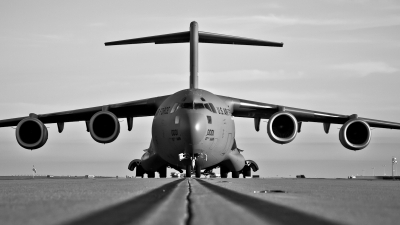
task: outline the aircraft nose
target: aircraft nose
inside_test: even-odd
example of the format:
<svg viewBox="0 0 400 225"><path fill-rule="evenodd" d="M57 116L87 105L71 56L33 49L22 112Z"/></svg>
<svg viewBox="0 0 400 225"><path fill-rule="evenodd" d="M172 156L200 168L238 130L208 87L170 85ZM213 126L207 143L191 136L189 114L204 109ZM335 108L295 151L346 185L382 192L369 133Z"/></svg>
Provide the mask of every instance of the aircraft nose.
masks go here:
<svg viewBox="0 0 400 225"><path fill-rule="evenodd" d="M197 144L205 137L207 129L207 120L205 115L199 113L193 112L188 112L185 117L185 118L182 122L181 128L183 128L183 132L182 134L184 135L187 142L192 145Z"/></svg>

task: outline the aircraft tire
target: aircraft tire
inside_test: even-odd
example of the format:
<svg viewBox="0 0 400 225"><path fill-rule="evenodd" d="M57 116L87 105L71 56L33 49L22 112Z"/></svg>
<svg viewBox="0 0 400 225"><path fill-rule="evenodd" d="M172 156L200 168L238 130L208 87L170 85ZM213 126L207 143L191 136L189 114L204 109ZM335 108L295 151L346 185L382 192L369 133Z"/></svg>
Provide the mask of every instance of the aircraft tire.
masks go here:
<svg viewBox="0 0 400 225"><path fill-rule="evenodd" d="M165 167L160 168L158 171L160 179L161 178L166 178L167 176L167 168Z"/></svg>
<svg viewBox="0 0 400 225"><path fill-rule="evenodd" d="M143 178L144 173L143 169L140 165L136 167L136 177L140 177Z"/></svg>
<svg viewBox="0 0 400 225"><path fill-rule="evenodd" d="M186 166L186 177L189 178L191 177L191 165L189 162Z"/></svg>
<svg viewBox="0 0 400 225"><path fill-rule="evenodd" d="M195 172L195 174L196 178L200 178L201 176L201 171L200 167L196 165Z"/></svg>
<svg viewBox="0 0 400 225"><path fill-rule="evenodd" d="M243 169L243 178L250 177L251 177L251 168L249 166L245 166Z"/></svg>
<svg viewBox="0 0 400 225"><path fill-rule="evenodd" d="M155 178L155 172L147 172L148 176L148 178Z"/></svg>
<svg viewBox="0 0 400 225"><path fill-rule="evenodd" d="M239 172L235 171L232 171L232 178L239 178Z"/></svg>
<svg viewBox="0 0 400 225"><path fill-rule="evenodd" d="M221 165L220 170L221 178L227 178L228 176L229 170L226 168L222 166Z"/></svg>

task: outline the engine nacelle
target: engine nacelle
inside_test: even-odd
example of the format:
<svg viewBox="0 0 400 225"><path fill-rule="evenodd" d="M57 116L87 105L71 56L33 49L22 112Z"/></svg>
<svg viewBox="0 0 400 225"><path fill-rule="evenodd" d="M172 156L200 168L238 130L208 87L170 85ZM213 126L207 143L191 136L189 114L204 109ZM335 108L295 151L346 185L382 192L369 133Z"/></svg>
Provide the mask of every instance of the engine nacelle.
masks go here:
<svg viewBox="0 0 400 225"><path fill-rule="evenodd" d="M16 138L19 145L24 148L32 150L37 149L41 147L47 142L48 136L48 131L45 125L38 119L29 117L22 120L18 123L16 130Z"/></svg>
<svg viewBox="0 0 400 225"><path fill-rule="evenodd" d="M120 130L120 125L117 117L112 113L108 111L100 111L93 115L90 120L89 125L89 131L93 139L98 142L103 144L112 142L118 137Z"/></svg>
<svg viewBox="0 0 400 225"><path fill-rule="evenodd" d="M339 139L342 145L348 149L353 150L360 150L366 147L367 147L370 142L371 137L371 133L369 125L365 121L357 119L353 119L355 120L350 120L345 123L341 128L339 134Z"/></svg>
<svg viewBox="0 0 400 225"><path fill-rule="evenodd" d="M267 129L268 134L272 141L276 143L283 144L289 143L289 142L293 141L297 134L298 127L298 123L295 117L291 114L287 112L277 112L271 116L268 122Z"/></svg>

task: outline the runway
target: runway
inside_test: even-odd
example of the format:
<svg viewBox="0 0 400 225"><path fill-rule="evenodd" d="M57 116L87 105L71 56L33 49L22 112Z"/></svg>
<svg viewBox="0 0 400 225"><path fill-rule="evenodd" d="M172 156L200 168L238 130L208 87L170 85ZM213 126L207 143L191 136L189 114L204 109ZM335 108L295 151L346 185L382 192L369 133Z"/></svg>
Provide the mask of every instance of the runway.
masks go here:
<svg viewBox="0 0 400 225"><path fill-rule="evenodd" d="M116 179L112 178L94 179L43 179L0 180L0 224L61 224L68 225L91 224L224 224L368 224L398 224L400 204L400 181L370 180L324 179L174 179Z"/></svg>

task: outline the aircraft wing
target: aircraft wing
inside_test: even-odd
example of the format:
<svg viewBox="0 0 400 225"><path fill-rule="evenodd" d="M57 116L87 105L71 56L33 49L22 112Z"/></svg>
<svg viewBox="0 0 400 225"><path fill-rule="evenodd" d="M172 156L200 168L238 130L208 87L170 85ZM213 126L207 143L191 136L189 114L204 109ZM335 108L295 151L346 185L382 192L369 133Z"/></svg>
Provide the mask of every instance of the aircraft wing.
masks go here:
<svg viewBox="0 0 400 225"><path fill-rule="evenodd" d="M111 112L119 118L138 117L151 116L155 115L158 108L161 104L168 96L161 96L157 97L133 101L101 106L67 111L45 114L38 114L37 117L41 122L45 124L52 123L71 122L80 121L89 121L92 116L97 112L101 111L105 109ZM22 117L14 118L10 119L0 120L0 127L17 126L20 121L28 116Z"/></svg>
<svg viewBox="0 0 400 225"><path fill-rule="evenodd" d="M313 122L338 124L342 124L346 123L350 119L357 118L366 122L371 127L381 128L396 129L400 129L400 123L391 122L379 120L358 117L356 114L348 115L344 115L324 112L302 109L285 106L278 105L258 102L235 98L223 96L218 96L222 99L227 103L230 108L233 116L237 117L254 118L269 119L273 114L277 112L282 111L288 112L294 116L295 116L298 122Z"/></svg>

